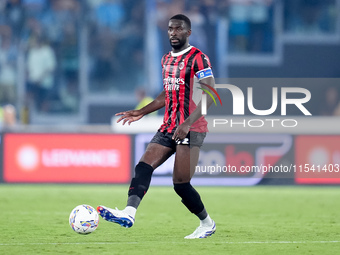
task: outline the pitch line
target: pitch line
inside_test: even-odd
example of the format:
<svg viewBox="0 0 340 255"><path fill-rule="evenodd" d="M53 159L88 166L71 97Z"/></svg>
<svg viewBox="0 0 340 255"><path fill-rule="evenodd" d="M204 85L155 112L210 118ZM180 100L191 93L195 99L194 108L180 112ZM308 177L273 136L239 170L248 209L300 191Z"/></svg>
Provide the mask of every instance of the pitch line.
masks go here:
<svg viewBox="0 0 340 255"><path fill-rule="evenodd" d="M230 244L306 244L321 243L340 243L340 241L339 240L335 240L333 241L258 241L240 242L225 242L223 243Z"/></svg>
<svg viewBox="0 0 340 255"><path fill-rule="evenodd" d="M145 242L77 242L71 243L73 242L61 243L63 242L57 243L0 243L0 246L14 246L35 245L92 245L100 245L121 244L144 244L149 243L144 241ZM213 242L210 244L321 244L336 243L340 243L340 240L334 240L332 241L260 241L238 242ZM192 240L187 240L189 241L177 242L170 242L156 241L154 242L165 243L171 243L176 244L187 243L191 241Z"/></svg>

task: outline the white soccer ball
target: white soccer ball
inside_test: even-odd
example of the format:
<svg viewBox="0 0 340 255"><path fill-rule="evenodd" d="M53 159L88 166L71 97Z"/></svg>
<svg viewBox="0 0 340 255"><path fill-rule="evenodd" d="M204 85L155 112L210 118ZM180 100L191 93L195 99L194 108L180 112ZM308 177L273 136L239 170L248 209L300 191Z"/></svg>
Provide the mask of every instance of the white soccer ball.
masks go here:
<svg viewBox="0 0 340 255"><path fill-rule="evenodd" d="M69 223L72 229L76 232L80 234L89 234L93 232L98 226L99 220L99 216L96 210L91 206L83 204L84 205L79 205L74 208L71 213L69 217Z"/></svg>

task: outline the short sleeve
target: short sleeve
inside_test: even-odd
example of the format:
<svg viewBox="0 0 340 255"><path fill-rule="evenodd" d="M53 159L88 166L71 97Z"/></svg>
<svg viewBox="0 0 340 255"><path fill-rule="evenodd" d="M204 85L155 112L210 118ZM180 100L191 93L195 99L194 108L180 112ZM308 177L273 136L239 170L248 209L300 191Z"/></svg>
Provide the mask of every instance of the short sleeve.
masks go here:
<svg viewBox="0 0 340 255"><path fill-rule="evenodd" d="M195 76L200 80L204 78L211 77L213 77L213 74L209 57L202 53L196 56L194 63L194 68Z"/></svg>

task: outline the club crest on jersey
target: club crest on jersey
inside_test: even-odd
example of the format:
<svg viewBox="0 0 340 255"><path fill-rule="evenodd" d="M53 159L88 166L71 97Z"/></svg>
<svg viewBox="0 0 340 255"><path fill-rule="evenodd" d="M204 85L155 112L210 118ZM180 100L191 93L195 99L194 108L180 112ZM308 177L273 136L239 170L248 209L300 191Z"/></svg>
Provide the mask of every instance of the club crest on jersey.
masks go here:
<svg viewBox="0 0 340 255"><path fill-rule="evenodd" d="M182 70L184 67L184 61L183 61L179 63L179 70Z"/></svg>

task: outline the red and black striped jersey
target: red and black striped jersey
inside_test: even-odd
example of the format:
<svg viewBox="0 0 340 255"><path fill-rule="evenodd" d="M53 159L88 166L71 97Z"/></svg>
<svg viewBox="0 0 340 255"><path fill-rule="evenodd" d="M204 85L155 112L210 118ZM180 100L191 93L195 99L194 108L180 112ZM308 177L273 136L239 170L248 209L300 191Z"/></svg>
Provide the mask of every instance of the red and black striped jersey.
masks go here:
<svg viewBox="0 0 340 255"><path fill-rule="evenodd" d="M198 102L195 102L193 95L194 91L201 91L195 88L198 84L197 81L203 78L213 76L209 58L196 47L191 46L186 49L177 53L170 52L164 55L161 60L162 68L163 85L165 92L165 111L163 123L158 131L163 132L174 133L178 125L182 124L187 117L196 109ZM207 122L203 116L191 125L190 131L201 132L207 132Z"/></svg>

